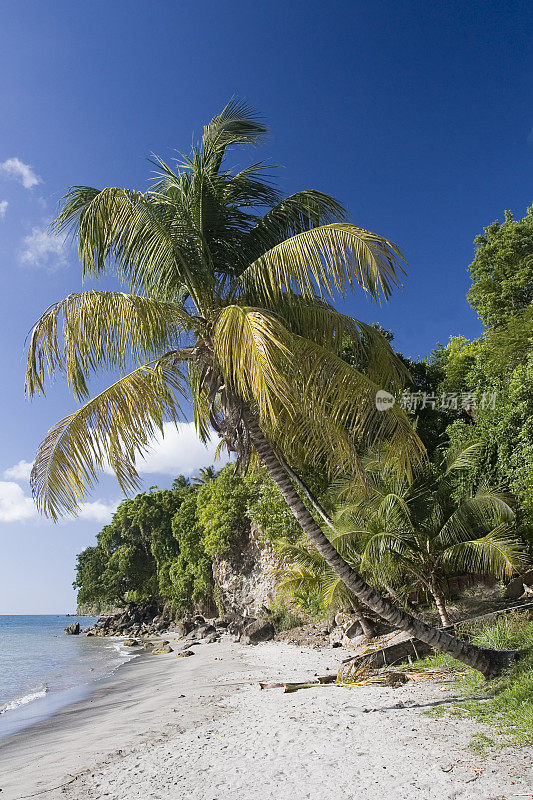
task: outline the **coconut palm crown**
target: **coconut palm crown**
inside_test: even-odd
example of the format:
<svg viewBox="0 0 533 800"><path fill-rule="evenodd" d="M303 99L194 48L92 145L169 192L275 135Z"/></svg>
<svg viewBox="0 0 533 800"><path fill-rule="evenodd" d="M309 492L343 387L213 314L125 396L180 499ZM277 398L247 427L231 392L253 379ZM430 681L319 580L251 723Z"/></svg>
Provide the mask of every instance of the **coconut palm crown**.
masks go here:
<svg viewBox="0 0 533 800"><path fill-rule="evenodd" d="M130 364L136 368L53 427L38 451L31 479L34 494L41 509L52 518L76 509L102 468L110 464L125 492L137 485L135 455L144 450L165 420L183 419L182 399L191 399L198 433L205 442L212 426L245 463L251 454L249 435L242 420L243 404L253 412L263 429L290 460L324 458L334 470L356 464L354 441L391 441L391 458L404 469L421 454L421 445L399 408L383 415L373 404L378 387L398 388L404 373L385 339L370 326L338 313L327 300L359 285L372 299L387 298L402 272L402 258L395 244L346 221L344 209L332 198L316 190L304 190L283 199L265 178L266 165L260 162L235 172L225 167L226 155L236 146L257 144L267 131L246 106L233 100L204 129L201 143L172 167L157 158L158 173L150 190L143 192L119 188L73 187L67 194L55 228L76 233L84 276L97 276L111 270L130 291L89 291L73 294L48 308L31 333L26 382L27 395L43 391L45 374L63 371L77 400L88 398L87 376L98 367L123 371ZM341 344L349 340L368 367L358 372L339 358Z"/></svg>

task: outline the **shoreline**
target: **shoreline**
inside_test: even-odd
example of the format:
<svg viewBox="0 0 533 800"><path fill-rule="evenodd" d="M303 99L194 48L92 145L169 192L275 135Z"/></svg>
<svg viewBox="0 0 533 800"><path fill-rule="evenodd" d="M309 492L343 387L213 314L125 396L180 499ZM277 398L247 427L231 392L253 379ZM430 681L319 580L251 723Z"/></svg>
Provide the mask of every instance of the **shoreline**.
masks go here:
<svg viewBox="0 0 533 800"><path fill-rule="evenodd" d="M490 800L533 795L532 747L496 750L485 760L465 749L474 732L489 730L468 720L454 718L434 719L420 713L450 699L450 688L435 681L408 683L397 689L381 686L346 688L326 685L285 695L282 689L260 690L258 681L299 680L336 670L341 657L338 650L304 648L273 641L253 647L238 644L225 637L220 642L196 646L194 658L176 658L176 652L165 655L144 654L123 665L90 696L64 708L55 715L0 741L2 798L18 800L28 796L73 800L177 800L185 795L192 800L219 800L231 796L244 800L269 800L290 794L293 800L325 800L331 796L344 800L363 794L371 800L394 796L396 800Z"/></svg>
<svg viewBox="0 0 533 800"><path fill-rule="evenodd" d="M125 637L110 637L107 646L115 650L117 654L117 659L115 663L109 662L109 669L101 674L88 680L62 688L53 688L49 691L46 682L42 682L42 689L36 689L24 695L19 695L4 703L0 712L0 744L11 736L48 719L59 713L62 709L92 696L102 686L127 664L144 654L136 648L130 651L126 648L120 646Z"/></svg>

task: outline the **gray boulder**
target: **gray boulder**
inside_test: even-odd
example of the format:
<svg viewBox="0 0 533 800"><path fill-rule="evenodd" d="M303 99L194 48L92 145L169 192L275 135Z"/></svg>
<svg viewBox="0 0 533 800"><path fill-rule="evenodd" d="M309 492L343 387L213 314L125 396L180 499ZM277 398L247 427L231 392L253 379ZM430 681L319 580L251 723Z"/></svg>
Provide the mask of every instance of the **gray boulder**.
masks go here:
<svg viewBox="0 0 533 800"><path fill-rule="evenodd" d="M508 584L504 593L504 597L507 599L516 600L522 597L526 592L525 587L529 587L533 585L533 570L529 570L513 580Z"/></svg>
<svg viewBox="0 0 533 800"><path fill-rule="evenodd" d="M162 642L154 646L152 650L153 655L173 653L173 649L168 642Z"/></svg>
<svg viewBox="0 0 533 800"><path fill-rule="evenodd" d="M79 635L80 633L80 626L79 622L76 622L71 624L64 628L64 630L65 634L70 635Z"/></svg>
<svg viewBox="0 0 533 800"><path fill-rule="evenodd" d="M208 624L206 624L199 627L195 630L195 639L202 639L208 635L215 632L215 626Z"/></svg>
<svg viewBox="0 0 533 800"><path fill-rule="evenodd" d="M175 623L173 627L174 632L178 635L179 638L183 638L187 636L192 633L195 627L193 620L189 618L185 618L180 621Z"/></svg>
<svg viewBox="0 0 533 800"><path fill-rule="evenodd" d="M245 644L255 644L270 640L274 637L275 633L273 625L267 619L258 619L246 626L240 640Z"/></svg>
<svg viewBox="0 0 533 800"><path fill-rule="evenodd" d="M195 654L193 650L185 650L177 654L177 656L178 658L182 658L192 656Z"/></svg>

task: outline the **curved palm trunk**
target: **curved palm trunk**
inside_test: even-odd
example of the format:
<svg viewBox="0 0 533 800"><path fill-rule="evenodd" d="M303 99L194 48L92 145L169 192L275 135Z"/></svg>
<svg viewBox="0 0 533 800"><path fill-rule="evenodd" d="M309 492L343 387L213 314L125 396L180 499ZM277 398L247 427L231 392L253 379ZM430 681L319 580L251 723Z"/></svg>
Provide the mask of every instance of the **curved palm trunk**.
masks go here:
<svg viewBox="0 0 533 800"><path fill-rule="evenodd" d="M291 480L300 490L307 499L314 510L331 530L336 531L331 519L320 503L316 500L307 486L290 467L284 459L276 451L276 456L280 464L285 470ZM363 610L356 600L353 604L353 609L354 615L360 624L364 635L367 639L372 639L375 635L374 625L364 614Z"/></svg>
<svg viewBox="0 0 533 800"><path fill-rule="evenodd" d="M272 446L264 435L250 412L246 410L243 415L253 446L304 532L334 571L358 600L394 627L404 630L433 648L448 654L480 672L488 679L497 675L516 658L516 651L501 651L481 648L459 639L440 629L431 626L414 617L385 600L379 593L365 582L343 559L327 538L299 496L288 474L278 459Z"/></svg>

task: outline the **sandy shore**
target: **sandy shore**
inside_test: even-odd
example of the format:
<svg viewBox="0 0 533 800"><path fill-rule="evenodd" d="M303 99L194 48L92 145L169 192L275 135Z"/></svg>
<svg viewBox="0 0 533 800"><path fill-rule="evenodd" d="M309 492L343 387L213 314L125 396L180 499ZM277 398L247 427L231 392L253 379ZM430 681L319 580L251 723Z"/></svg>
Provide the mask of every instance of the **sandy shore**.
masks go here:
<svg viewBox="0 0 533 800"><path fill-rule="evenodd" d="M288 797L292 800L345 800L362 797L372 800L498 800L533 797L532 747L498 750L485 759L465 749L474 733L491 731L467 720L427 718L421 711L451 699L450 689L436 682L409 683L398 689L375 687L346 689L329 685L286 694L280 689L260 690L258 680L299 679L336 670L339 650L315 651L275 642L248 648L226 640L196 647L196 656L179 660L174 653L160 656L144 655L124 666L90 698L68 707L53 717L0 742L1 785L3 800L21 800L27 796L73 800L217 800L271 800Z"/></svg>

